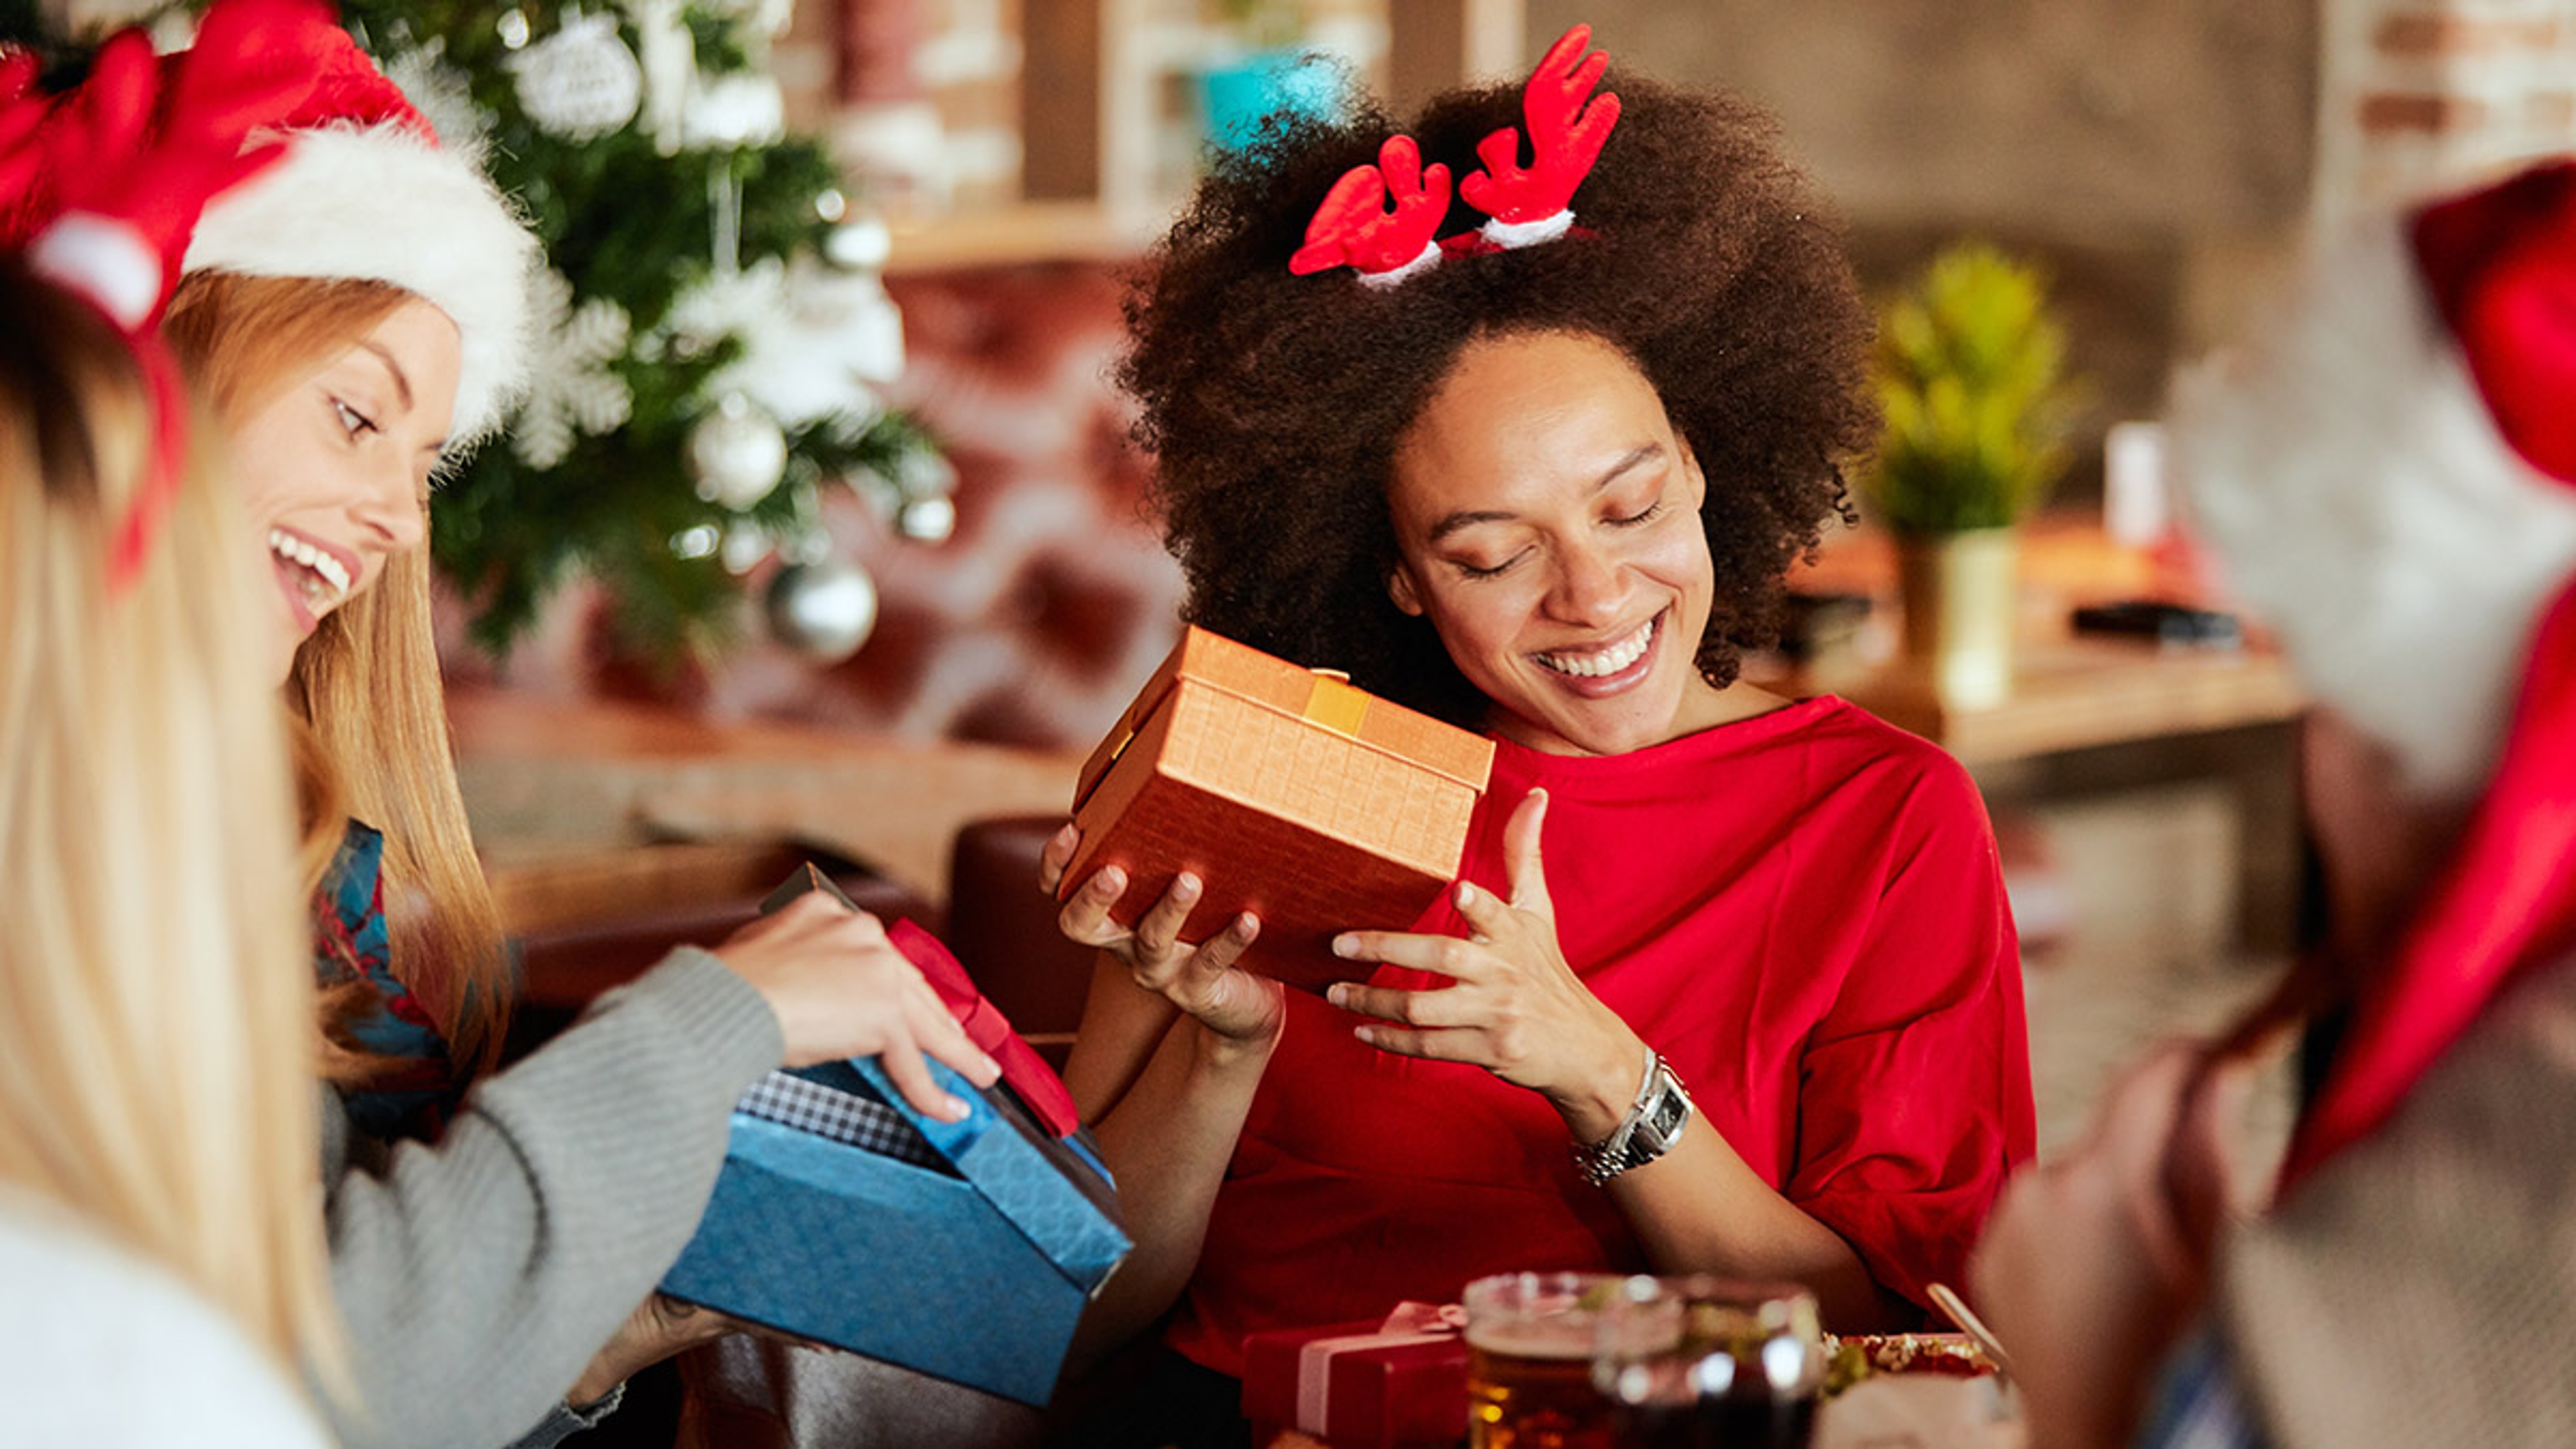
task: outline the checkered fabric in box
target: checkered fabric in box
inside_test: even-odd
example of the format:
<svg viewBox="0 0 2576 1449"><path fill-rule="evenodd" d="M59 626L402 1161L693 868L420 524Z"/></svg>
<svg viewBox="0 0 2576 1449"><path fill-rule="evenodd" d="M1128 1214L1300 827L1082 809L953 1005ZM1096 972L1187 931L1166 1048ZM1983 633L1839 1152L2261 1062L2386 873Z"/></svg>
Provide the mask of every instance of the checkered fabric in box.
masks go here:
<svg viewBox="0 0 2576 1449"><path fill-rule="evenodd" d="M934 1150L911 1123L883 1103L829 1087L782 1070L772 1072L755 1082L736 1103L736 1111L932 1170L954 1173L954 1168Z"/></svg>

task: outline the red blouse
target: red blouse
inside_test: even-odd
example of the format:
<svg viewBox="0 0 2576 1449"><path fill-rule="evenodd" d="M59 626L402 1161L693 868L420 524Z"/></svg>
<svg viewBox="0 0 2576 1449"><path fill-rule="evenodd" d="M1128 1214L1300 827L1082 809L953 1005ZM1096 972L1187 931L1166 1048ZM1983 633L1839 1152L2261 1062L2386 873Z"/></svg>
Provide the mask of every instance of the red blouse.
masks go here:
<svg viewBox="0 0 2576 1449"><path fill-rule="evenodd" d="M1620 756L1568 758L1498 742L1491 787L1470 832L1465 877L1503 894L1502 826L1531 787L1550 791L1542 853L1564 953L1591 989L1674 1066L1704 1117L1769 1184L1848 1240L1880 1283L1919 1301L1930 1280L1953 1282L2008 1169L2031 1156L2034 1126L2018 953L1990 828L1974 784L1947 754L1828 696ZM1286 1025L1213 1208L1203 1253L1170 1333L1173 1345L1202 1364L1235 1375L1247 1332L1370 1318L1403 1299L1452 1302L1472 1277L1517 1269L1645 1270L1642 1247L1609 1196L1576 1176L1562 1119L1538 1096L1473 1067L1385 1055L1350 1035L1360 1019L1292 990ZM1463 934L1445 900L1418 928ZM1382 966L1376 981L1421 986L1436 978Z"/></svg>

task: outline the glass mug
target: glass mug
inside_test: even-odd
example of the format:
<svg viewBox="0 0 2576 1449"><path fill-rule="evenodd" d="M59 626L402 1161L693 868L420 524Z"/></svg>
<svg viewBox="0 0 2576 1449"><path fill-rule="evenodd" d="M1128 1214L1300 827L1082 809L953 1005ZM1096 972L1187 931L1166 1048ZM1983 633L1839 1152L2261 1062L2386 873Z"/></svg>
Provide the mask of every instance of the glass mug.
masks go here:
<svg viewBox="0 0 2576 1449"><path fill-rule="evenodd" d="M1613 1449L1618 1442L1613 1403L1594 1387L1593 1365L1597 1313L1624 1280L1612 1274L1516 1273L1476 1279L1464 1289L1465 1338L1469 1351L1469 1443L1472 1449Z"/></svg>
<svg viewBox="0 0 2576 1449"><path fill-rule="evenodd" d="M1811 1294L1796 1285L1735 1281L1703 1276L1660 1278L1639 1276L1617 1281L1594 1311L1593 1383L1610 1407L1615 1443L1647 1449L1804 1449L1811 1439L1827 1362L1817 1306Z"/></svg>

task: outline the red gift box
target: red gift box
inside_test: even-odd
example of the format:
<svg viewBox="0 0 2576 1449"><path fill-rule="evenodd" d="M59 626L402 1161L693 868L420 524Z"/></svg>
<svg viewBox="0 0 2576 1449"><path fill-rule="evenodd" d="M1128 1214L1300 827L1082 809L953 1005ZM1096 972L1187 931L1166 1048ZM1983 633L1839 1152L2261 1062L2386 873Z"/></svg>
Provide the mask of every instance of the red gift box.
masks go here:
<svg viewBox="0 0 2576 1449"><path fill-rule="evenodd" d="M1391 1449L1391 1445L1456 1445L1468 1432L1467 1348L1462 1335L1463 1315L1459 1307L1406 1302L1383 1321L1369 1320L1312 1328L1249 1334L1244 1343L1243 1409L1260 1443L1266 1432L1288 1427L1328 1441L1338 1449Z"/></svg>

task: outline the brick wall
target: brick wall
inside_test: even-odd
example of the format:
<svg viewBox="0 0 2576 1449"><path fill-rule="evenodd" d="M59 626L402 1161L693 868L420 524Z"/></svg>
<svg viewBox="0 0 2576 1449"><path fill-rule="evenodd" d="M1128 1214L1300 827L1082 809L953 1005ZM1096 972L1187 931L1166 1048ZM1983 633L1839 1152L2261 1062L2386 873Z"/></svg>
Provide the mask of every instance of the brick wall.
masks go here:
<svg viewBox="0 0 2576 1449"><path fill-rule="evenodd" d="M2316 203L2321 214L2405 199L2481 177L2523 160L2576 147L2576 0L2327 0Z"/></svg>

